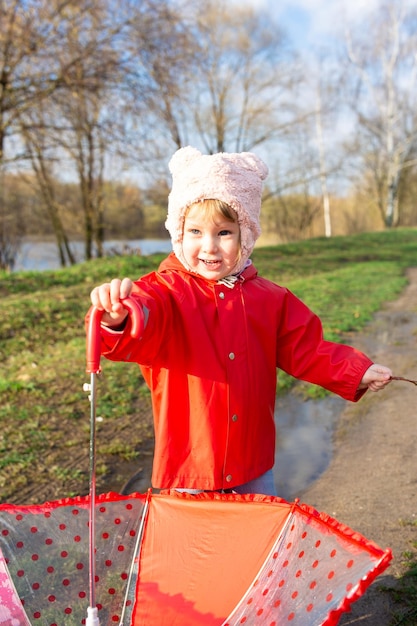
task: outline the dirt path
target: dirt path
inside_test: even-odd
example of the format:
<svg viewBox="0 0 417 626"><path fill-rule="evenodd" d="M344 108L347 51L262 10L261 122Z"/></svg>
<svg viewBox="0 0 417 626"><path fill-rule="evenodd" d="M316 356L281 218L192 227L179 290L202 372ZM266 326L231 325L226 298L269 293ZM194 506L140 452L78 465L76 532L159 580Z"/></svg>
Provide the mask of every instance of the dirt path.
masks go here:
<svg viewBox="0 0 417 626"><path fill-rule="evenodd" d="M352 612L342 618L340 625L387 626L391 623L393 610L401 612L401 608L393 605L392 594L387 594L382 587L395 587L406 569L402 558L406 551L416 551L417 521L417 388L409 383L395 381L379 394L368 393L358 404L347 405L338 426L334 457L328 469L312 486L299 495L301 500L331 515L377 543L383 548L390 547L394 555L393 563L383 576L379 577L362 599L353 605ZM417 379L417 267L408 271L409 284L399 299L386 305L361 335L355 335L354 346L364 350L374 361L390 366L395 375Z"/></svg>

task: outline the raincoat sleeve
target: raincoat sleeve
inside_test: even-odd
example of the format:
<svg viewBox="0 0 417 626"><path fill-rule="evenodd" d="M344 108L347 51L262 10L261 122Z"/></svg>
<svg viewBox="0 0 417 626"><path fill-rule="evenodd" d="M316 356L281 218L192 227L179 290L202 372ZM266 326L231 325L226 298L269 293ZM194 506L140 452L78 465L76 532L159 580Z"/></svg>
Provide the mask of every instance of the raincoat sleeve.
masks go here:
<svg viewBox="0 0 417 626"><path fill-rule="evenodd" d="M277 346L277 366L294 377L320 386L348 400L358 401L367 390L358 388L367 369L373 364L372 360L360 351L350 346L324 340L322 324L318 316L312 312L309 308L290 291L286 289L286 294L281 312L281 319L278 327Z"/></svg>

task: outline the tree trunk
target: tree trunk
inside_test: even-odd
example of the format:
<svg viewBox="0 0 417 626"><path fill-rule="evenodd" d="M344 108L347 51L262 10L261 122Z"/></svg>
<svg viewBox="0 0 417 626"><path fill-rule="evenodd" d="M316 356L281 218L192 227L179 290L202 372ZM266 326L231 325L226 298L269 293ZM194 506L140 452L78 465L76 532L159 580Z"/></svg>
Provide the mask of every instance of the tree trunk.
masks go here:
<svg viewBox="0 0 417 626"><path fill-rule="evenodd" d="M323 209L324 216L325 234L326 237L331 237L332 232L331 227L330 204L330 200L327 187L326 162L325 158L322 123L322 113L320 89L319 86L317 93L316 127L319 156L320 180L322 193Z"/></svg>

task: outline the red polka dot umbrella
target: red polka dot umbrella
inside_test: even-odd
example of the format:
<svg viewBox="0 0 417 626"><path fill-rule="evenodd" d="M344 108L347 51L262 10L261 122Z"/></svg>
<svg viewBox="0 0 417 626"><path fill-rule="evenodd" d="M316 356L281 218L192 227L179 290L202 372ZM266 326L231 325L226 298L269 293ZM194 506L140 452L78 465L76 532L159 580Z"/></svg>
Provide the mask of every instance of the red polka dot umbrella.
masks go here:
<svg viewBox="0 0 417 626"><path fill-rule="evenodd" d="M112 493L98 496L95 503L96 545L96 593L98 613L101 625L168 626L237 626L243 624L270 626L293 625L335 625L341 616L389 564L392 552L382 549L332 518L305 505L267 496L223 494L181 494L173 493L123 496ZM89 584L89 497L57 501L37 506L0 505L0 544L3 558L0 562L0 623L9 626L65 626L86 624Z"/></svg>
<svg viewBox="0 0 417 626"><path fill-rule="evenodd" d="M309 506L268 496L209 493L194 495L176 492L125 496L113 493L96 496L94 435L95 403L92 397L90 457L91 472L89 496L62 500L35 506L0 505L0 626L112 626L230 626L335 625L341 616L389 564L392 554L325 514L319 513ZM90 328L87 355L87 370L92 376L90 392L94 395L94 377L100 366L99 333ZM95 314L92 325L99 324L100 314ZM134 318L134 307L130 302L127 307Z"/></svg>

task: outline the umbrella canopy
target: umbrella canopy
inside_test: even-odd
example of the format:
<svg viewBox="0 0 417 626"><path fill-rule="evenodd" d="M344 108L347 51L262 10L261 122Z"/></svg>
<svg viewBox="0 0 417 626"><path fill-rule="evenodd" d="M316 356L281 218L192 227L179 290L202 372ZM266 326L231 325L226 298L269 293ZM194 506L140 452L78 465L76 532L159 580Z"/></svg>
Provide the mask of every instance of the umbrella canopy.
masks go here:
<svg viewBox="0 0 417 626"><path fill-rule="evenodd" d="M125 496L112 493L98 496L95 505L96 542L96 585L97 607L101 625L164 626L237 626L242 624L276 626L288 623L294 625L335 625L339 618L389 564L392 554L330 517L306 505L269 496L208 493L193 495L174 492L155 494L150 493ZM85 624L88 589L89 496L31 506L0 505L0 545L4 558L0 576L0 586L10 590L7 594L0 593L0 624L10 626L72 626ZM10 576L5 587L2 582L2 573ZM16 589L13 602L10 589Z"/></svg>

